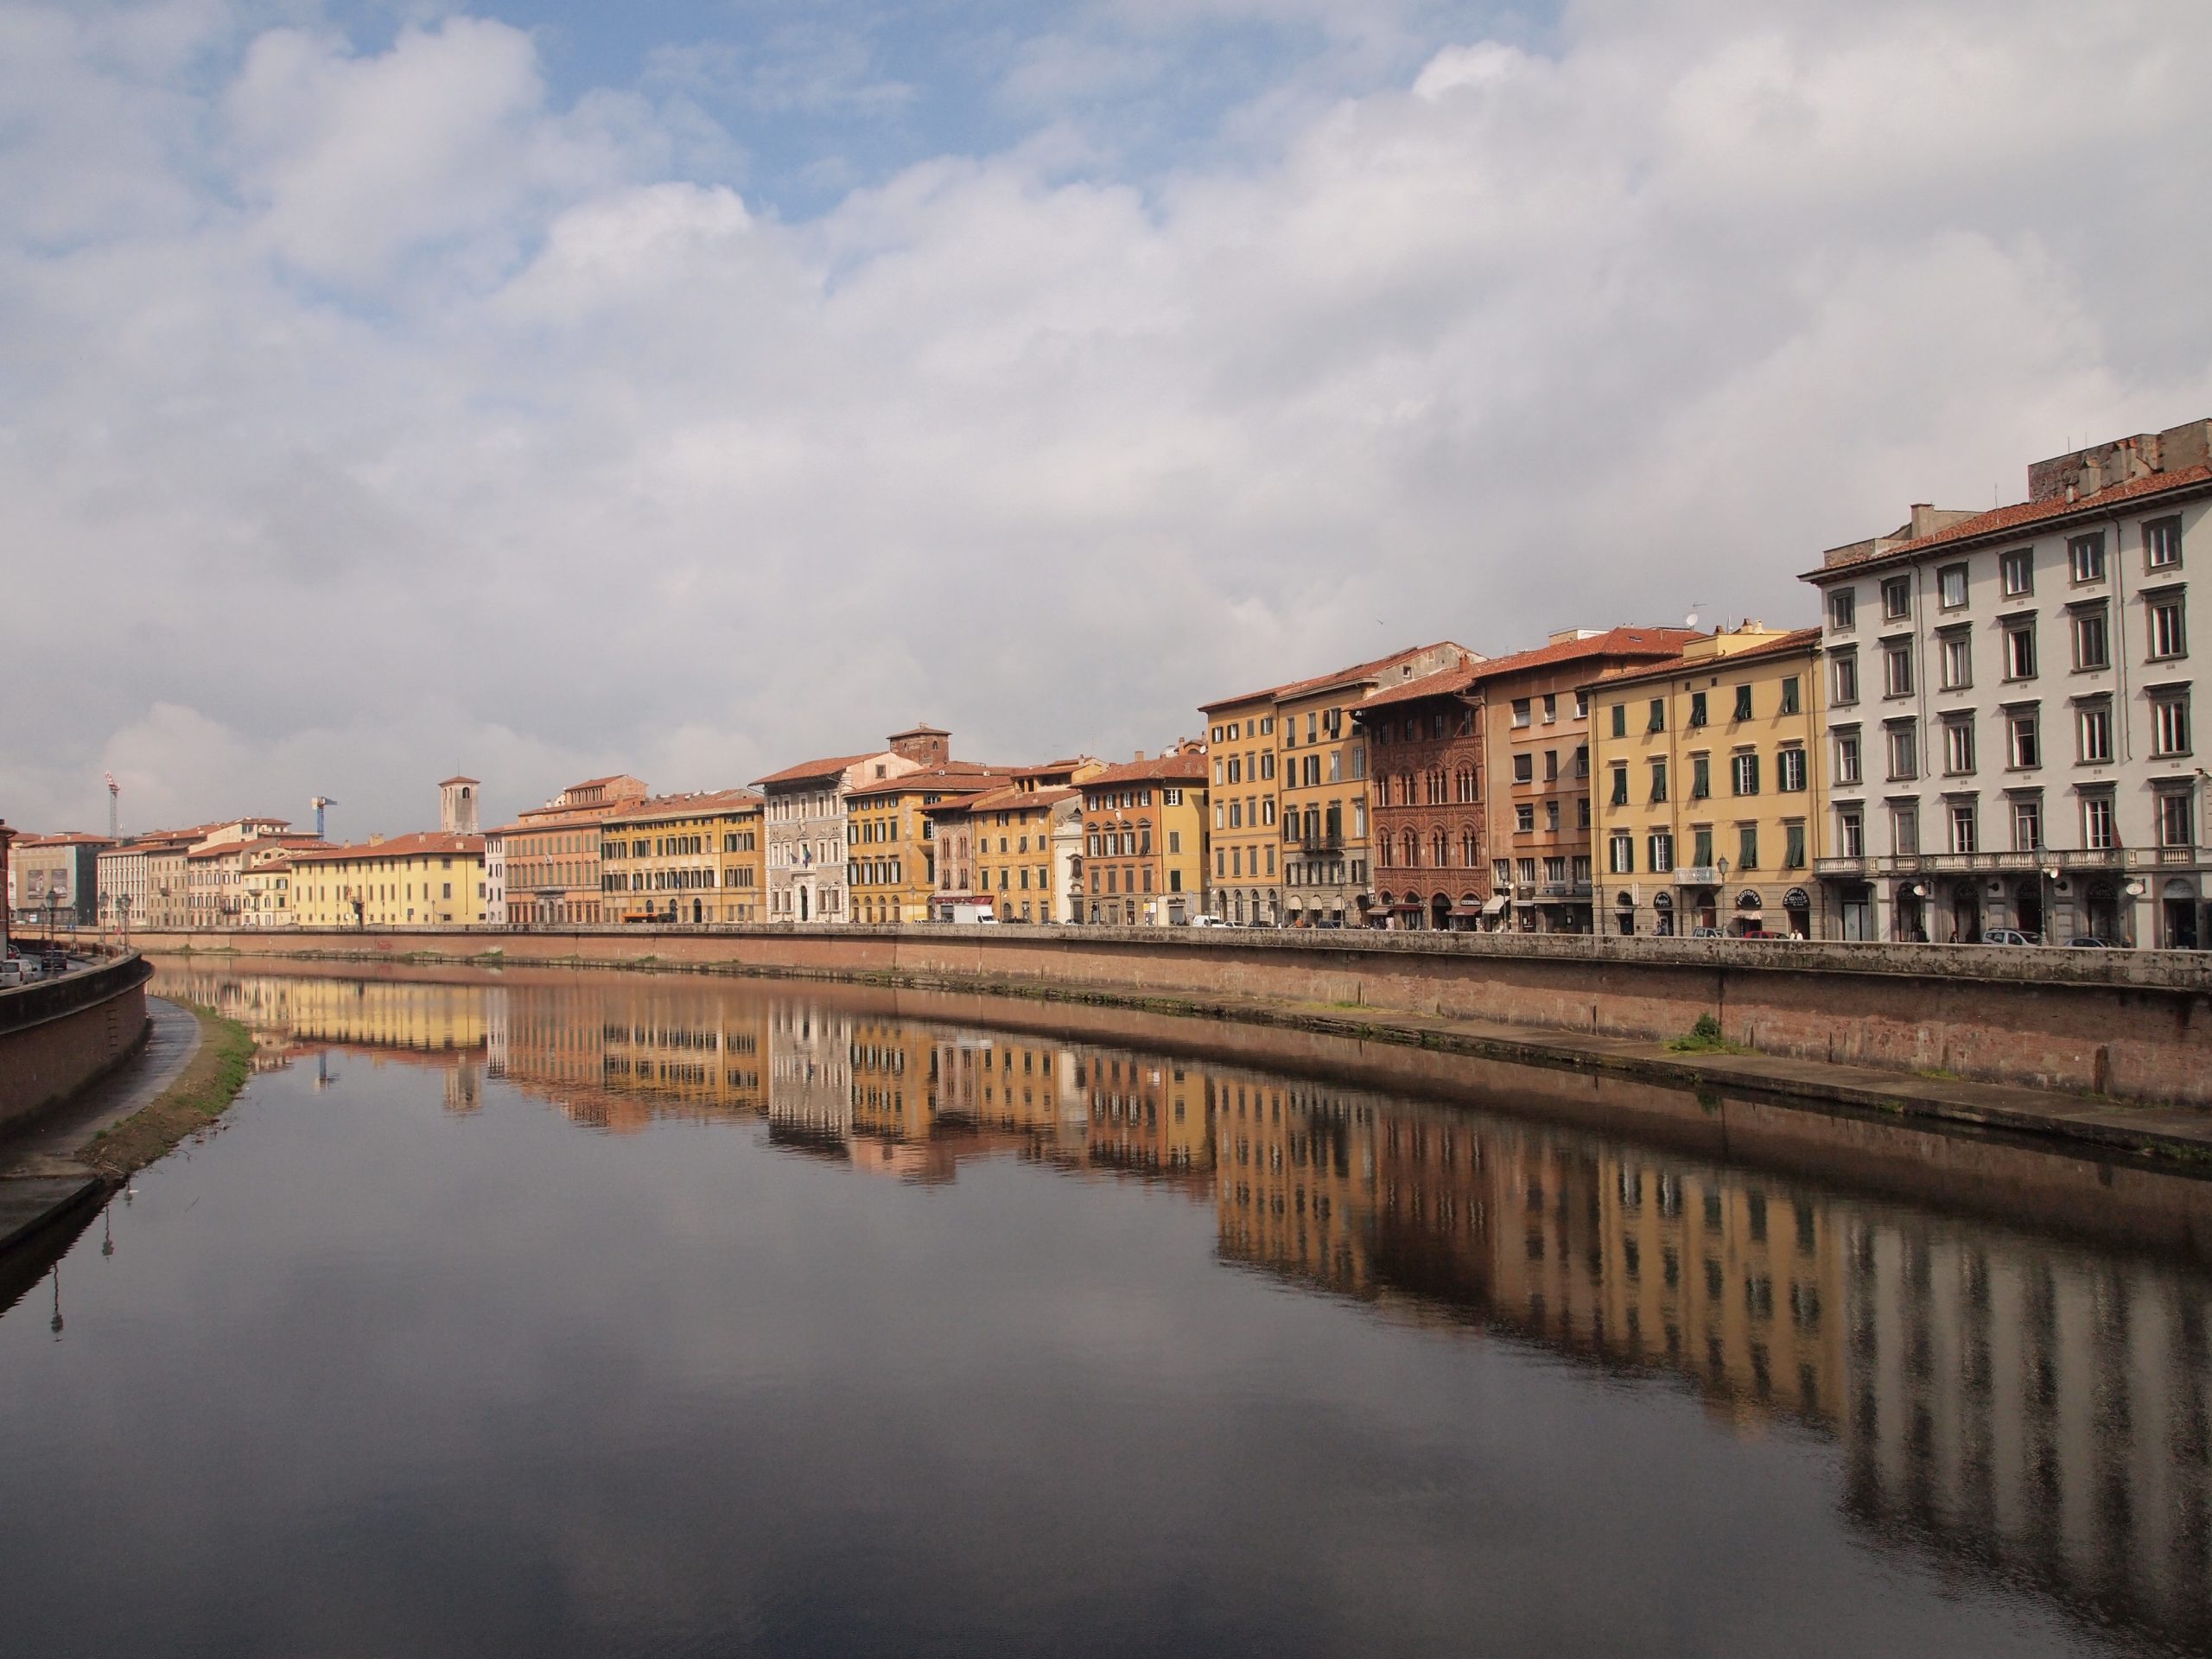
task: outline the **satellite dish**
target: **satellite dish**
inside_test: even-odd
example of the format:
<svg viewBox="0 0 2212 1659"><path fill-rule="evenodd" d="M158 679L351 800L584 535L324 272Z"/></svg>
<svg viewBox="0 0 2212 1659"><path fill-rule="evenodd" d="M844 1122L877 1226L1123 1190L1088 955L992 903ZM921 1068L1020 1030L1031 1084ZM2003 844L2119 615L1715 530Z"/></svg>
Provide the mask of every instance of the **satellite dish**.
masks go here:
<svg viewBox="0 0 2212 1659"><path fill-rule="evenodd" d="M1699 613L1694 609L1686 614L1683 625L1685 628L1694 629L1698 626L1699 619Z"/></svg>

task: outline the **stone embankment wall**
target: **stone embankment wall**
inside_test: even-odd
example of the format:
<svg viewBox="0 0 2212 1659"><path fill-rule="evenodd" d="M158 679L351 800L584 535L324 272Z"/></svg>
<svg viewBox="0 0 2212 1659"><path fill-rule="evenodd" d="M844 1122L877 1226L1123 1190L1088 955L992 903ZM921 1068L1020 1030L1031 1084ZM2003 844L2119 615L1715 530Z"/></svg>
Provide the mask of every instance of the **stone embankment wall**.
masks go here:
<svg viewBox="0 0 2212 1659"><path fill-rule="evenodd" d="M145 1036L148 1020L144 988L153 969L141 956L125 955L99 968L54 980L0 990L0 1126L27 1119L61 1102L131 1053Z"/></svg>
<svg viewBox="0 0 2212 1659"><path fill-rule="evenodd" d="M1667 1040L1712 1014L1729 1039L1767 1053L2158 1102L2212 1105L2212 959L2198 953L1543 936L995 926L815 926L559 931L416 930L345 932L268 930L134 936L143 950L358 956L375 959L538 962L679 968L1068 995L1245 997L1361 1010L1384 1022L1395 1013L1482 1020L1550 1032Z"/></svg>

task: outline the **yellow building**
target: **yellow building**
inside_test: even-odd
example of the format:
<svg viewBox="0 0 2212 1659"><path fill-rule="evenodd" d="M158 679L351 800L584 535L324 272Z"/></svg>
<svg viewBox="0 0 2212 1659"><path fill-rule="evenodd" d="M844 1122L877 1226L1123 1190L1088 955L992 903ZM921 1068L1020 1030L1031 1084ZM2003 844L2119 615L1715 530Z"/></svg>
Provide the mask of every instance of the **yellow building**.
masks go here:
<svg viewBox="0 0 2212 1659"><path fill-rule="evenodd" d="M626 805L602 820L600 828L601 880L607 921L698 924L754 922L765 906L761 854L762 798L754 791L736 790L654 798Z"/></svg>
<svg viewBox="0 0 2212 1659"><path fill-rule="evenodd" d="M292 901L293 861L290 856L279 856L246 868L241 874L242 895L238 925L248 927L288 927L296 925Z"/></svg>
<svg viewBox="0 0 2212 1659"><path fill-rule="evenodd" d="M296 925L311 928L482 925L486 902L483 836L428 832L386 839L374 836L365 844L294 852L291 891Z"/></svg>
<svg viewBox="0 0 2212 1659"><path fill-rule="evenodd" d="M1279 925L1284 914L1281 880L1282 835L1278 826L1277 687L1204 706L1211 762L1212 809L1211 907L1225 920L1243 925Z"/></svg>
<svg viewBox="0 0 2212 1659"><path fill-rule="evenodd" d="M1207 861L1207 785L1210 773L1205 745L1185 741L1161 756L1106 767L1084 783L1084 916L1067 919L1106 925L1179 925L1205 909Z"/></svg>
<svg viewBox="0 0 2212 1659"><path fill-rule="evenodd" d="M969 920L987 913L995 921L1048 923L1080 918L1084 812L1079 785L1104 769L1096 760L1084 757L1018 770L1003 786L974 797L950 799L926 810L934 828L936 887L931 900L935 920Z"/></svg>
<svg viewBox="0 0 2212 1659"><path fill-rule="evenodd" d="M863 925L927 921L937 884L935 809L950 801L967 800L1007 785L1010 772L971 763L946 761L902 775L855 785L847 799L848 886L850 895L850 920Z"/></svg>
<svg viewBox="0 0 2212 1659"><path fill-rule="evenodd" d="M1597 927L1621 933L1687 933L1700 928L1814 937L1812 875L1823 779L1821 680L1817 663L1821 630L1777 631L1754 623L1690 641L1679 657L1602 676L1591 683Z"/></svg>

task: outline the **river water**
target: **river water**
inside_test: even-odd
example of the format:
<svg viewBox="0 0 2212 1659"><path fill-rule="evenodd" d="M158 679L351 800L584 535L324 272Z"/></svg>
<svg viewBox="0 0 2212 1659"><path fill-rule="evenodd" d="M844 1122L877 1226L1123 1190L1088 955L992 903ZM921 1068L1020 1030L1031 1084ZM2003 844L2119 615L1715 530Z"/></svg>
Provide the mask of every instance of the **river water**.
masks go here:
<svg viewBox="0 0 2212 1659"><path fill-rule="evenodd" d="M146 1172L0 1318L0 1648L24 1655L858 1654L2211 1654L2212 1185L1983 1142L1549 1072L1094 1010L819 987L516 969L455 982L241 965L164 970L156 988L217 1004L256 1027L263 1067L219 1130Z"/></svg>

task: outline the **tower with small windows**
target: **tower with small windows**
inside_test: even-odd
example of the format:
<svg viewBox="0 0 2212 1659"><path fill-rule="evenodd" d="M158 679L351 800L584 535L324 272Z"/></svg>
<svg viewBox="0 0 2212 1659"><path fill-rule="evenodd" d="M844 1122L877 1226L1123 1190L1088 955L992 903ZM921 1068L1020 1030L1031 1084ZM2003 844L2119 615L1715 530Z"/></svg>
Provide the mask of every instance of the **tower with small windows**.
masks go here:
<svg viewBox="0 0 2212 1659"><path fill-rule="evenodd" d="M478 794L480 781L467 776L454 776L441 783L441 831L448 835L474 835L479 833L479 814Z"/></svg>

